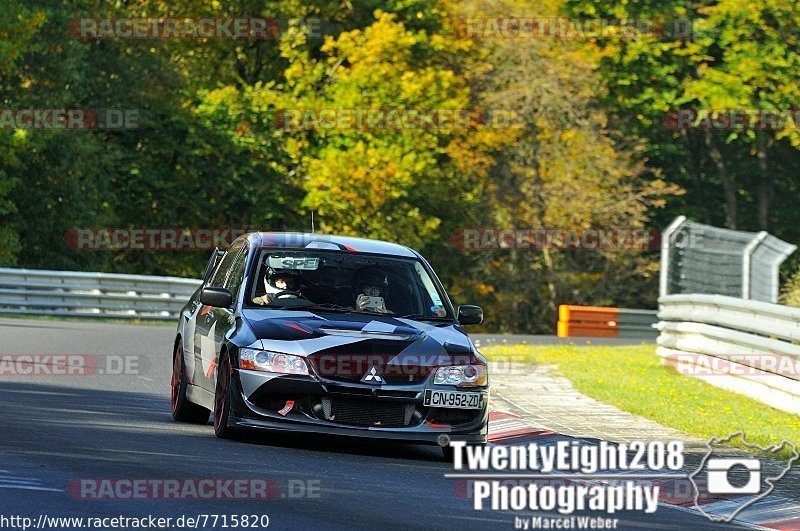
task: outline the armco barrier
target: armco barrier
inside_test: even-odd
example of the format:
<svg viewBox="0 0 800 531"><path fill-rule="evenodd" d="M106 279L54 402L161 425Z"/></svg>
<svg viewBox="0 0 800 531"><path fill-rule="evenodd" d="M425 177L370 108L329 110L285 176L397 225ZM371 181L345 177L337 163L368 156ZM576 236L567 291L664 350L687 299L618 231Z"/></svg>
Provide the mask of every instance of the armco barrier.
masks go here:
<svg viewBox="0 0 800 531"><path fill-rule="evenodd" d="M131 319L172 319L177 317L177 313L200 284L200 280L170 277L58 271L0 268L0 314L100 317Z"/></svg>
<svg viewBox="0 0 800 531"><path fill-rule="evenodd" d="M627 309L617 308L567 305L560 305L557 332L558 336L563 338L572 337L597 337L654 339L658 334L654 327L657 320L657 312L653 310Z"/></svg>
<svg viewBox="0 0 800 531"><path fill-rule="evenodd" d="M681 373L699 378L713 385L750 396L777 408L800 414L800 314L800 309L770 303L745 300L733 297L695 294L691 295L670 295L659 298L659 335L656 350L664 365L671 366Z"/></svg>

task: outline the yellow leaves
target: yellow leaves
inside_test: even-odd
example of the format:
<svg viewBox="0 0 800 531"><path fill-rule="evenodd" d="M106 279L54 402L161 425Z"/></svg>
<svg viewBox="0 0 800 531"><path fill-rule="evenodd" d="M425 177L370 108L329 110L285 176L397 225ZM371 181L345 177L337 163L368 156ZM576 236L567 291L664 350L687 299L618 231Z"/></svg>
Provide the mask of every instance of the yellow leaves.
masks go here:
<svg viewBox="0 0 800 531"><path fill-rule="evenodd" d="M309 178L305 184L308 194L305 203L307 207L319 210L333 227L348 227L360 234L386 238L398 228L414 224L421 237L438 228L439 220L421 212L409 199L417 183L406 167L416 162L403 156L396 148L370 145L365 142L358 142L345 151L334 149L323 150L319 157L307 160ZM386 222L389 217L397 218L391 223Z"/></svg>
<svg viewBox="0 0 800 531"><path fill-rule="evenodd" d="M385 62L394 63L407 63L410 59L410 48L420 40L418 36L406 30L402 23L396 21L396 15L377 10L374 14L376 22L362 30L354 30L340 34L337 40L328 40L322 48L322 52L345 58L349 63L378 64Z"/></svg>
<svg viewBox="0 0 800 531"><path fill-rule="evenodd" d="M349 111L380 110L388 117L380 126L320 127L283 132L285 150L298 163L297 174L303 176L301 185L307 194L302 206L318 210L329 231L401 241L417 247L435 237L442 223L439 212L446 203L476 196L477 175L487 172L493 162L490 150L505 143L501 135L483 130L481 125L466 126L453 120L444 127L426 125L425 116L469 111L471 99L469 80L452 69L450 59L472 45L442 35L410 30L395 15L377 10L373 24L326 39L321 48L322 57L312 57L306 48L282 51L290 60L285 73L294 101L277 101L275 105L312 112L345 113ZM402 122L402 128L387 119L392 113L418 115L421 127Z"/></svg>
<svg viewBox="0 0 800 531"><path fill-rule="evenodd" d="M205 93L203 98L205 105L203 108L208 108L213 109L224 103L230 103L238 100L240 94L236 87L232 86L228 86L218 89L212 90Z"/></svg>
<svg viewBox="0 0 800 531"><path fill-rule="evenodd" d="M484 283L477 281L475 281L472 287L473 287L476 293L482 296L486 296L490 295L495 292L495 286L491 284Z"/></svg>
<svg viewBox="0 0 800 531"><path fill-rule="evenodd" d="M571 129L565 129L560 135L560 140L563 142L569 142L570 140L575 138L577 134L575 130Z"/></svg>

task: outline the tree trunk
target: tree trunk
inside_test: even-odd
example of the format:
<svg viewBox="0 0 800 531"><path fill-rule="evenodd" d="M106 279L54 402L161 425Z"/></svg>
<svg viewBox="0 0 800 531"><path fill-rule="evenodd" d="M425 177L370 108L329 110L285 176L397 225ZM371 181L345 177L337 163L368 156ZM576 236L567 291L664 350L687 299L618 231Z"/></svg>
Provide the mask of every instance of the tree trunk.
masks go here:
<svg viewBox="0 0 800 531"><path fill-rule="evenodd" d="M699 204L696 200L696 206L702 211L703 215L702 223L713 224L714 221L710 207L709 202L705 200L705 186L701 179L702 171L698 162L698 151L702 151L696 148L697 142L693 144L687 130L681 130L681 136L688 153L689 162L685 168L690 177L696 194L699 196Z"/></svg>
<svg viewBox="0 0 800 531"><path fill-rule="evenodd" d="M769 215L774 197L774 180L772 176L769 172L767 151L772 147L773 140L760 135L758 142L758 147L757 156L759 163L760 172L757 191L757 205L758 227L762 230L769 230Z"/></svg>
<svg viewBox="0 0 800 531"><path fill-rule="evenodd" d="M534 180L534 193L533 204L535 215L538 219L540 227L547 232L546 220L546 203L543 192L544 185L541 175L541 167L539 161L539 157L537 135L537 129L535 125L531 125L530 138L532 139L531 144L531 158L529 166L533 170ZM553 281L555 270L554 263L550 251L545 243L542 249L542 256L545 269L544 277L549 297L547 301L547 308L552 312L557 312L558 294L557 289Z"/></svg>
<svg viewBox="0 0 800 531"><path fill-rule="evenodd" d="M729 173L722 154L715 142L712 131L705 131L705 143L723 186L723 190L725 201L726 226L731 229L736 229L738 222L737 191L735 180Z"/></svg>

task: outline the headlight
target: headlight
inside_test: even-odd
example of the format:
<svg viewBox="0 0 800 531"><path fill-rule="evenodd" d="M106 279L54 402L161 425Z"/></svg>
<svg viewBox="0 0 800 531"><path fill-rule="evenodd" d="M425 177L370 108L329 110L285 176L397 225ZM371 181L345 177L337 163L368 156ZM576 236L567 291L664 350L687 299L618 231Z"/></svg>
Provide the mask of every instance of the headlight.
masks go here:
<svg viewBox="0 0 800 531"><path fill-rule="evenodd" d="M240 368L245 369L265 371L285 374L302 375L309 375L308 367L303 357L267 351L244 348L239 350L239 360Z"/></svg>
<svg viewBox="0 0 800 531"><path fill-rule="evenodd" d="M436 370L433 383L443 385L456 385L462 387L477 387L487 385L488 380L486 366L482 365L464 365L458 366L440 367Z"/></svg>

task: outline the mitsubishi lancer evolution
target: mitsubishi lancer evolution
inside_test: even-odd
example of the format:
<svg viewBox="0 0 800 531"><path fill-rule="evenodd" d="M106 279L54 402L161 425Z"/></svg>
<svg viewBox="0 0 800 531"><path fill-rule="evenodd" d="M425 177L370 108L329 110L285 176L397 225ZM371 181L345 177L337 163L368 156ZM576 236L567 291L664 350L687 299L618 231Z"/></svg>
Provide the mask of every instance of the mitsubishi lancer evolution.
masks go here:
<svg viewBox="0 0 800 531"><path fill-rule="evenodd" d="M459 440L474 444L486 443L488 420L488 364L461 327L482 322L481 308L464 304L455 309L433 269L420 254L405 246L374 240L301 233L249 233L238 238L227 251L214 251L200 286L181 311L174 344L171 386L172 415L178 421L206 423L212 411L214 430L218 437L230 437L243 429L305 432L384 439L441 446L448 456L447 440Z"/></svg>

